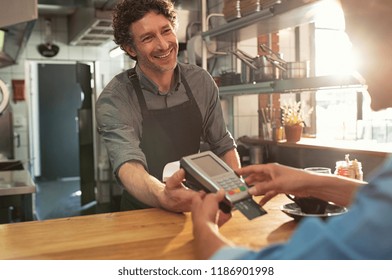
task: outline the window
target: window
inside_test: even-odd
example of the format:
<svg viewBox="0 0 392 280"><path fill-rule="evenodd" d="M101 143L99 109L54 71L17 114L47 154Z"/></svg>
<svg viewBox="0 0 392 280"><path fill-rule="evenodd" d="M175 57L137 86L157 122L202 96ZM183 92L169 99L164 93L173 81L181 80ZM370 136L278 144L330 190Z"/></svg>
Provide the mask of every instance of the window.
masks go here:
<svg viewBox="0 0 392 280"><path fill-rule="evenodd" d="M330 91L323 90L316 93L315 103L316 125L316 131L317 138L340 140L349 140L364 141L374 143L384 143L391 142L392 138L392 109L375 112L370 109L370 98L367 92L358 92L358 89L342 89ZM355 57L351 50L351 44L346 34L342 31L334 29L315 28L315 73L317 76L342 74L343 75L353 73L355 66Z"/></svg>

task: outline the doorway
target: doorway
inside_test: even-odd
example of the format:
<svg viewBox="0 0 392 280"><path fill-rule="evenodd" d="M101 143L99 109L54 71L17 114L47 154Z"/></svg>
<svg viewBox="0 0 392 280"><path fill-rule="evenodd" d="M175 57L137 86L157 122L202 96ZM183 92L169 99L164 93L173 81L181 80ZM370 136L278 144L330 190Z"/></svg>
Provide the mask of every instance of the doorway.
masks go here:
<svg viewBox="0 0 392 280"><path fill-rule="evenodd" d="M92 140L86 143L85 136L88 129L92 134L92 127L86 128L81 125L81 119L85 123L86 115L92 114L85 109L86 99L91 98L91 87L90 82L92 78L89 65L80 63L55 63L29 62L30 83L29 121L30 157L31 161L30 171L34 178L38 189L36 197L36 213L38 219L47 219L80 215L84 214L90 211L95 202L94 191L94 160ZM88 180L82 174L88 173ZM88 98L85 98L87 90Z"/></svg>

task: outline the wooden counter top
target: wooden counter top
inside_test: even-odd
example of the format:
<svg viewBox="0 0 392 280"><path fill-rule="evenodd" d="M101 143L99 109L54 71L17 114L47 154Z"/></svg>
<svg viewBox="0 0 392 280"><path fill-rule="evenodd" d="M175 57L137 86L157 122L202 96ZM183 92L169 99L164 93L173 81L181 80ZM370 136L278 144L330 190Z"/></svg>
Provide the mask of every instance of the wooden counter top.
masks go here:
<svg viewBox="0 0 392 280"><path fill-rule="evenodd" d="M195 259L193 244L191 213L178 214L156 209L142 210L66 218L42 221L38 221L0 225L0 259L60 259L65 260L78 259L137 259L141 260L156 259ZM255 248L260 248L273 243L287 240L291 235L297 223L280 211L279 206L290 201L284 196L278 196L264 206L268 214L249 221L238 211L233 211L233 218L221 228L222 234L238 244Z"/></svg>

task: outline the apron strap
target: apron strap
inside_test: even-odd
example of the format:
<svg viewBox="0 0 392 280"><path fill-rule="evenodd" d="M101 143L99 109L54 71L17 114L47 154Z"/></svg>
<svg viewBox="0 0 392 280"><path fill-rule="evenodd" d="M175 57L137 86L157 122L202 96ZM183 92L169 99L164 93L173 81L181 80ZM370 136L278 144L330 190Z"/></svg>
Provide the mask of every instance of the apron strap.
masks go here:
<svg viewBox="0 0 392 280"><path fill-rule="evenodd" d="M187 95L190 101L192 101L193 103L197 103L196 102L193 95L189 85L186 80L183 74L181 72L181 81L183 82L186 92Z"/></svg>
<svg viewBox="0 0 392 280"><path fill-rule="evenodd" d="M142 115L144 116L149 113L148 112L147 106L142 91L139 80L136 73L135 68L133 68L128 70L128 77L131 81L136 93L141 109ZM189 85L186 80L182 72L181 74L181 81L183 82L188 98L192 103L196 104L196 102L193 95Z"/></svg>
<svg viewBox="0 0 392 280"><path fill-rule="evenodd" d="M147 106L145 100L143 96L142 90L136 72L134 68L128 70L128 76L131 81L134 88L141 108L142 116L144 116L148 113Z"/></svg>

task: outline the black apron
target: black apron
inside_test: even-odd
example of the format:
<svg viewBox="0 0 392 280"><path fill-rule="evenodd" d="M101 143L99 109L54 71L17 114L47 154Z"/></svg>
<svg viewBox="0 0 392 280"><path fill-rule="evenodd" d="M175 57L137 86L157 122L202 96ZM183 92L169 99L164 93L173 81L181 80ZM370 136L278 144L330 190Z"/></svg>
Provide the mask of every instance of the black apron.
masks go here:
<svg viewBox="0 0 392 280"><path fill-rule="evenodd" d="M146 157L149 174L161 180L164 166L169 162L178 161L184 156L199 152L202 129L202 117L200 111L189 86L183 75L180 77L183 83L189 100L179 105L168 108L153 110L148 110L142 90L136 73L134 69L130 69L127 74L132 83L138 99L142 114L142 136L140 146ZM121 199L121 211L152 208L138 200L124 190Z"/></svg>

